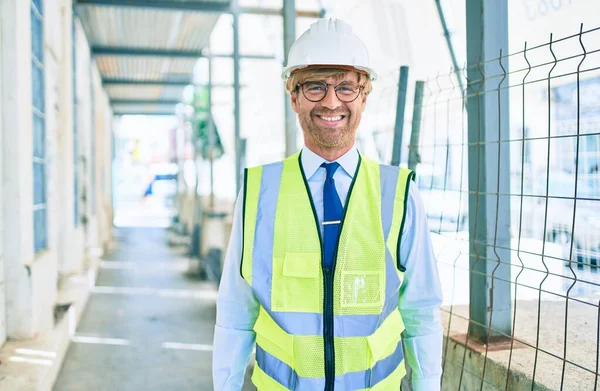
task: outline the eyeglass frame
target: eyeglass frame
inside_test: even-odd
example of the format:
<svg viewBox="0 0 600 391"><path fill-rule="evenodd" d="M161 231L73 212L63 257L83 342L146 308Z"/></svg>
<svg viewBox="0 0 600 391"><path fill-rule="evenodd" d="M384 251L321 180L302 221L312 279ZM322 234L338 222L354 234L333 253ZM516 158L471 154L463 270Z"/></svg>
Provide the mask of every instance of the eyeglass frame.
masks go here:
<svg viewBox="0 0 600 391"><path fill-rule="evenodd" d="M313 103L317 103L321 101L326 98L329 90L329 87L332 86L334 87L334 93L337 99L344 103L351 103L355 101L360 95L362 90L365 86L352 81L343 80L336 84L332 84L319 80L310 80L303 83L298 83L296 86L296 94L300 89L304 97L309 101ZM302 86L308 83L319 83L325 85L325 94L321 99L314 101L308 98L303 90ZM358 92L355 98L349 101L345 101L339 98L337 94L337 88L340 84L345 83L352 83L358 85Z"/></svg>

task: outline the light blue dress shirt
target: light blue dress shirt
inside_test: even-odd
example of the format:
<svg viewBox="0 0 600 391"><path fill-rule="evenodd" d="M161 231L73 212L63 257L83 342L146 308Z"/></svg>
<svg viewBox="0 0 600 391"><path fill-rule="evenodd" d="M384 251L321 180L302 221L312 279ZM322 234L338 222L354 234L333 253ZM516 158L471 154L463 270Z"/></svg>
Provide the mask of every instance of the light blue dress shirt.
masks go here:
<svg viewBox="0 0 600 391"><path fill-rule="evenodd" d="M442 350L442 331L439 309L442 302L442 296L435 257L433 253L426 215L415 184L410 183L404 228L401 239L400 256L402 264L406 269L400 291L399 306L406 328L403 334L406 358L412 370L413 391L436 391L440 389ZM218 294L213 353L213 375L214 389L218 391L241 391L245 373L255 342L255 334L252 330L259 311L259 304L251 288L239 273L242 248L242 215L243 197L240 193L235 207L232 231ZM319 221L323 222L323 188L326 172L322 165L326 160L304 147L301 157L301 163L306 176ZM359 161L358 151L353 148L337 160L341 167L334 174L335 186L341 201L345 205L348 192Z"/></svg>

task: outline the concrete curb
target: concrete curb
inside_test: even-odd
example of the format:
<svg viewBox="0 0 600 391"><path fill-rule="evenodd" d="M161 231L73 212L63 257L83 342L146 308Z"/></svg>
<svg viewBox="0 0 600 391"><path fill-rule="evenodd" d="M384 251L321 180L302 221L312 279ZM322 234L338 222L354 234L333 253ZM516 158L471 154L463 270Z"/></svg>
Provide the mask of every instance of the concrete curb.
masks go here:
<svg viewBox="0 0 600 391"><path fill-rule="evenodd" d="M90 259L88 271L82 275L73 276L67 279L58 293L57 304L71 304L66 312L56 324L52 330L27 340L9 340L0 349L0 390L23 391L51 391L61 369L71 338L74 334L84 311L92 289L95 285L101 258Z"/></svg>

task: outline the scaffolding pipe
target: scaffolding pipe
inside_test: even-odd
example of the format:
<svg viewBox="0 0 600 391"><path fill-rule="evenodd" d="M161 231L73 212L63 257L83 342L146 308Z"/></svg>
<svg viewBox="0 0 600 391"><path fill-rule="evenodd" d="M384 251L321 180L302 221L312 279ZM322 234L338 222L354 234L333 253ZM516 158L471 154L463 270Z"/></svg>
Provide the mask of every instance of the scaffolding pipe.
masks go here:
<svg viewBox="0 0 600 391"><path fill-rule="evenodd" d="M234 82L234 138L235 142L234 146L235 150L235 170L236 194L240 192L242 173L241 161L240 134L241 121L240 114L240 64L239 41L239 12L237 0L232 0L231 5L233 11L232 15L233 19L233 48Z"/></svg>
<svg viewBox="0 0 600 391"><path fill-rule="evenodd" d="M280 16L283 12L281 8L267 7L239 7L233 4L227 5L226 2L219 3L210 1L184 1L162 0L73 0L73 6L79 14L79 9L87 6L120 7L148 9L155 9L171 11L185 11L209 14L223 14L230 13L247 14L269 16ZM321 11L305 9L297 11L297 16L304 18L320 18Z"/></svg>
<svg viewBox="0 0 600 391"><path fill-rule="evenodd" d="M401 153L403 134L406 101L408 78L408 72L409 68L406 66L401 66L399 79L397 104L394 136L392 154L391 165L395 166L399 166L401 162Z"/></svg>
<svg viewBox="0 0 600 391"><path fill-rule="evenodd" d="M295 0L284 0L283 5L283 33L284 37L283 41L284 45L284 67L288 62L288 58L289 52L295 40L296 33L295 32L296 15L295 4ZM284 90L285 124L285 155L289 156L296 152L297 148L296 141L297 137L296 130L296 120L287 91Z"/></svg>
<svg viewBox="0 0 600 391"><path fill-rule="evenodd" d="M191 238L189 253L191 258L198 258L201 256L200 251L200 224L203 211L200 195L200 155L197 144L198 142L197 130L198 126L198 122L195 112L191 122L192 130L191 135L194 148L195 181L194 186L193 209L193 214Z"/></svg>
<svg viewBox="0 0 600 391"><path fill-rule="evenodd" d="M208 66L208 84L207 89L208 111L207 129L208 133L208 149L210 169L210 189L209 208L211 212L214 212L215 203L214 196L214 171L215 129L212 112L212 58L207 58Z"/></svg>
<svg viewBox="0 0 600 391"><path fill-rule="evenodd" d="M444 12L441 4L441 0L435 0L436 5L441 24L444 32L444 35L449 51L454 69L454 72L456 77L462 94L464 94L464 87L461 75L459 71L458 63L457 61L453 43L452 44L451 34L448 28Z"/></svg>

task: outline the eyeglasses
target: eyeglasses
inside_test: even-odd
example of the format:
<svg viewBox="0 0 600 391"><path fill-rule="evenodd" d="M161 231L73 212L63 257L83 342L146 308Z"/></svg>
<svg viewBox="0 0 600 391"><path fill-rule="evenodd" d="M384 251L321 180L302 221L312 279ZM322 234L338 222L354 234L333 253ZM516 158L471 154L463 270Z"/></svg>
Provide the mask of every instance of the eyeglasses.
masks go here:
<svg viewBox="0 0 600 391"><path fill-rule="evenodd" d="M364 86L362 86L354 82L348 81L343 81L337 84L329 84L322 81L310 81L297 85L297 90L301 89L306 99L312 102L318 102L324 99L328 92L329 86L334 87L335 94L340 101L346 103L351 103L359 96L360 92Z"/></svg>

